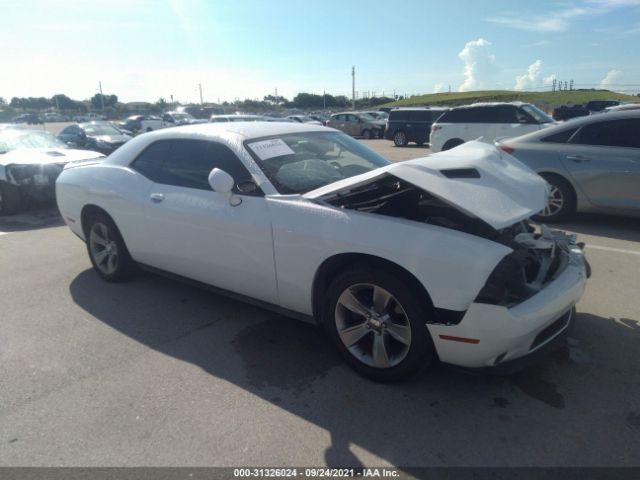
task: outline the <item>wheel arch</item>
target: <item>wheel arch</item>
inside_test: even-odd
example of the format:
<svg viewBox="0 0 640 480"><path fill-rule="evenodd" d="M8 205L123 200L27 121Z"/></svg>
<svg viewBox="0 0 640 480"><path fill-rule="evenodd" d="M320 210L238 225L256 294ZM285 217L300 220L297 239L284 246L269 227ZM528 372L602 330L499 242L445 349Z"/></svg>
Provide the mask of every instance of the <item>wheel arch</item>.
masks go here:
<svg viewBox="0 0 640 480"><path fill-rule="evenodd" d="M430 311L435 313L435 309L430 295L425 287L413 274L403 267L392 261L374 255L359 253L340 253L326 259L318 268L314 277L312 288L312 310L313 316L317 319L322 307L323 295L327 289L332 279L340 272L347 268L357 265L375 266L393 271L402 276L408 281L413 292L420 298L424 299L425 305Z"/></svg>
<svg viewBox="0 0 640 480"><path fill-rule="evenodd" d="M462 139L458 137L454 137L449 139L442 144L441 150L443 151L451 149L465 143L466 142ZM452 146L450 145L455 144Z"/></svg>
<svg viewBox="0 0 640 480"><path fill-rule="evenodd" d="M114 224L118 228L116 223L114 219L105 209L94 204L88 204L82 207L80 216L82 231L85 236L85 241L88 233L87 230L87 223L92 214L98 213L106 215Z"/></svg>
<svg viewBox="0 0 640 480"><path fill-rule="evenodd" d="M582 199L582 194L569 176L562 173L558 171L546 169L535 172L544 178L546 176L551 176L556 177L567 183L571 188L574 199L579 204Z"/></svg>

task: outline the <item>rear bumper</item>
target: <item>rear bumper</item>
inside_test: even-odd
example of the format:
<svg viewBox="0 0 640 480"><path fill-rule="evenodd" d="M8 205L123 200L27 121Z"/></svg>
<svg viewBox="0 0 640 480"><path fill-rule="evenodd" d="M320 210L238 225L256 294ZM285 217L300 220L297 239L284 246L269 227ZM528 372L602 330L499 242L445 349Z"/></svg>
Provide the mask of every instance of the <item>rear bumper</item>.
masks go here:
<svg viewBox="0 0 640 480"><path fill-rule="evenodd" d="M472 304L458 325L427 325L432 337L441 362L469 368L496 368L504 365L507 370L518 366L517 360L526 365L526 356L534 360L554 346L573 321L573 308L583 294L586 283L587 269L582 252L577 248L570 254L570 262L562 273L534 296L511 308L495 305L476 303Z"/></svg>

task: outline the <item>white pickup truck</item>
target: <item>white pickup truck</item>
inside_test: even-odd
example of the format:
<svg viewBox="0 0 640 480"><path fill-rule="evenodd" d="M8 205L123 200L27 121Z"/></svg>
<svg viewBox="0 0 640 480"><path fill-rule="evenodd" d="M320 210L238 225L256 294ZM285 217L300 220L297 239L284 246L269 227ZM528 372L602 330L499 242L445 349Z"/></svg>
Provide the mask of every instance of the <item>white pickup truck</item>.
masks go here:
<svg viewBox="0 0 640 480"><path fill-rule="evenodd" d="M150 115L136 115L128 117L124 122L119 122L119 126L131 132L147 132L172 126L173 124L165 122L164 120L159 117Z"/></svg>

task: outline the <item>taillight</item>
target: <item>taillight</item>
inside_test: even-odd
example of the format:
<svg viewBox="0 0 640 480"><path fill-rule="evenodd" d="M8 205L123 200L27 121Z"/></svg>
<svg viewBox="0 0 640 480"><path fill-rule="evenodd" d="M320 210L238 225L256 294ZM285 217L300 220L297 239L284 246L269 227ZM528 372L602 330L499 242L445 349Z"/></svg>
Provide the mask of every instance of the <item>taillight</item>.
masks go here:
<svg viewBox="0 0 640 480"><path fill-rule="evenodd" d="M507 146L501 145L499 145L498 148L508 154L512 154L515 150L516 149Z"/></svg>

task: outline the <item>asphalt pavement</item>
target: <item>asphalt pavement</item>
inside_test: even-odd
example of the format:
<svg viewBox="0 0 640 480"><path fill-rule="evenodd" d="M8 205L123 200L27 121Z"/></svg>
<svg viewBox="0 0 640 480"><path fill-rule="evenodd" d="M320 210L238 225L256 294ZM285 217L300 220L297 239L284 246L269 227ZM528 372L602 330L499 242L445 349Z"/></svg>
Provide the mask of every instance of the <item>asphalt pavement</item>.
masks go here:
<svg viewBox="0 0 640 480"><path fill-rule="evenodd" d="M84 244L66 228L54 207L41 207L14 217L0 218L0 289L3 299L0 317L0 466L405 466L640 466L640 324L640 220L583 214L561 227L579 234L594 269L567 346L532 368L508 377L472 375L439 366L399 385L382 385L363 379L345 366L316 327L158 276L143 274L124 284L103 283L91 270ZM364 141L395 161L425 155L427 148L400 149L383 140Z"/></svg>

